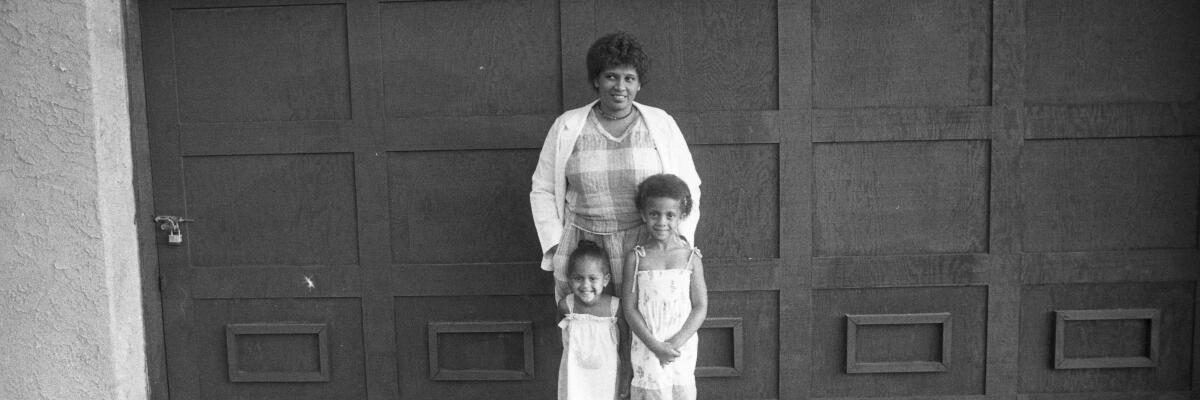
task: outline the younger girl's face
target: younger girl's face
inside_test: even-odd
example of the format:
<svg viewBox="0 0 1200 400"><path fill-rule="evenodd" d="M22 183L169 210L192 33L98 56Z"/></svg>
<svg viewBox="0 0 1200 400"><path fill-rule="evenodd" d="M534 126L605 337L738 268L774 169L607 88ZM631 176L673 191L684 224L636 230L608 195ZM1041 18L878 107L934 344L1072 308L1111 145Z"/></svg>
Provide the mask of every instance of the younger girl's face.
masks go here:
<svg viewBox="0 0 1200 400"><path fill-rule="evenodd" d="M594 257L582 257L576 261L576 264L568 277L571 289L577 300L588 305L594 305L600 297L605 286L609 283L610 277L605 268L605 261Z"/></svg>
<svg viewBox="0 0 1200 400"><path fill-rule="evenodd" d="M666 241L671 238L679 235L679 226L681 221L686 215L682 213L681 204L679 200L667 197L653 197L647 199L641 211L642 219L653 238L660 241Z"/></svg>

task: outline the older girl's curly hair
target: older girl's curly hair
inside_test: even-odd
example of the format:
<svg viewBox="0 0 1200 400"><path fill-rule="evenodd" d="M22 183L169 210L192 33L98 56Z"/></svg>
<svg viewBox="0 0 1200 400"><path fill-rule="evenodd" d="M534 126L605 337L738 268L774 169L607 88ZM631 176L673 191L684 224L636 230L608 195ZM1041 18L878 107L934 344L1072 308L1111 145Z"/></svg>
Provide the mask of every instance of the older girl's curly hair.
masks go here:
<svg viewBox="0 0 1200 400"><path fill-rule="evenodd" d="M647 76L651 61L643 51L640 43L632 36L622 31L618 31L601 37L592 44L588 51L586 59L589 83L593 82L603 71L612 68L624 66L632 66L637 72L639 82L644 85L647 81Z"/></svg>
<svg viewBox="0 0 1200 400"><path fill-rule="evenodd" d="M689 215L692 209L693 200L689 188L685 182L677 176L670 174L657 174L646 178L637 187L637 193L635 199L635 203L638 210L644 210L647 202L650 198L670 198L679 201L680 205L680 210L683 215Z"/></svg>

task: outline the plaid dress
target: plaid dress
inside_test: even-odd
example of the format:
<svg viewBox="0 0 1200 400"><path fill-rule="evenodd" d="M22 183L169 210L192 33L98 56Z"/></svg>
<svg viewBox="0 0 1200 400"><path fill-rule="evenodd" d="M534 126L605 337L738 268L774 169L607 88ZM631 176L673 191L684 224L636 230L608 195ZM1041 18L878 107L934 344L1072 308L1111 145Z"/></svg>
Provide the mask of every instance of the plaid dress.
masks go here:
<svg viewBox="0 0 1200 400"><path fill-rule="evenodd" d="M619 135L613 135L603 129L593 111L588 117L566 166L565 172L567 182L565 228L553 261L554 272L557 283L556 299L560 299L570 292L566 282L566 264L570 254L577 246L579 240L586 239L598 243L609 255L614 287L622 283L622 261L624 256L638 242L644 230L634 199L637 186L645 177L663 172L663 166L647 127L639 114L626 131Z"/></svg>

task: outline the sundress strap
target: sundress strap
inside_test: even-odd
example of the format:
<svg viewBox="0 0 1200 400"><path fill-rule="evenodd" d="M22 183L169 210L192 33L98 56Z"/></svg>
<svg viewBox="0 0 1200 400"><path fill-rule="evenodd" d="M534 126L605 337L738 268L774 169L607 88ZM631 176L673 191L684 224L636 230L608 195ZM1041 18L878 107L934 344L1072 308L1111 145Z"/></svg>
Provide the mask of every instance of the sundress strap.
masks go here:
<svg viewBox="0 0 1200 400"><path fill-rule="evenodd" d="M610 301L610 309L611 317L617 317L617 313L619 309L620 299L616 297L612 297Z"/></svg>
<svg viewBox="0 0 1200 400"><path fill-rule="evenodd" d="M567 296L567 301L568 313L574 314L574 294Z"/></svg>
<svg viewBox="0 0 1200 400"><path fill-rule="evenodd" d="M636 290L637 288L637 274L639 270L640 266L640 259L646 255L645 249L640 245L635 245L633 250L637 257L635 257L635 265L634 276L626 278L627 279L632 280L633 289Z"/></svg>
<svg viewBox="0 0 1200 400"><path fill-rule="evenodd" d="M696 255L703 259L703 256L698 248L693 247L691 253L690 253L685 267L689 270L693 269L692 262L693 259Z"/></svg>

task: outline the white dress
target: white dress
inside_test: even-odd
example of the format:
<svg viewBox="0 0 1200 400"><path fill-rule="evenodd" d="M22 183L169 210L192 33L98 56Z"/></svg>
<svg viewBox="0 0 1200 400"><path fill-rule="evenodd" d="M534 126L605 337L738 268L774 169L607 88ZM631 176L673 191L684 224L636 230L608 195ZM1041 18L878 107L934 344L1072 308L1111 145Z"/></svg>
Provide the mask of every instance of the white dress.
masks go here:
<svg viewBox="0 0 1200 400"><path fill-rule="evenodd" d="M644 271L639 271L640 259L645 256L645 250L639 246L634 248L637 256L635 263L635 282L638 295L638 309L652 335L660 341L665 341L680 330L692 311L691 297L692 257L699 255L699 251L694 248L685 266L668 266L668 269ZM631 354L633 377L631 384L631 399L666 400L694 400L697 395L694 372L697 359L698 335L690 337L679 350L681 355L672 362L664 366L657 357L636 335L632 335Z"/></svg>
<svg viewBox="0 0 1200 400"><path fill-rule="evenodd" d="M617 375L619 363L618 354L618 345L619 337L616 314L619 309L619 298L612 297L609 317L598 317L593 315L574 313L574 295L568 295L566 299L569 313L561 320L563 350L560 365L558 387L558 400L582 400L586 399L611 400L616 399Z"/></svg>

